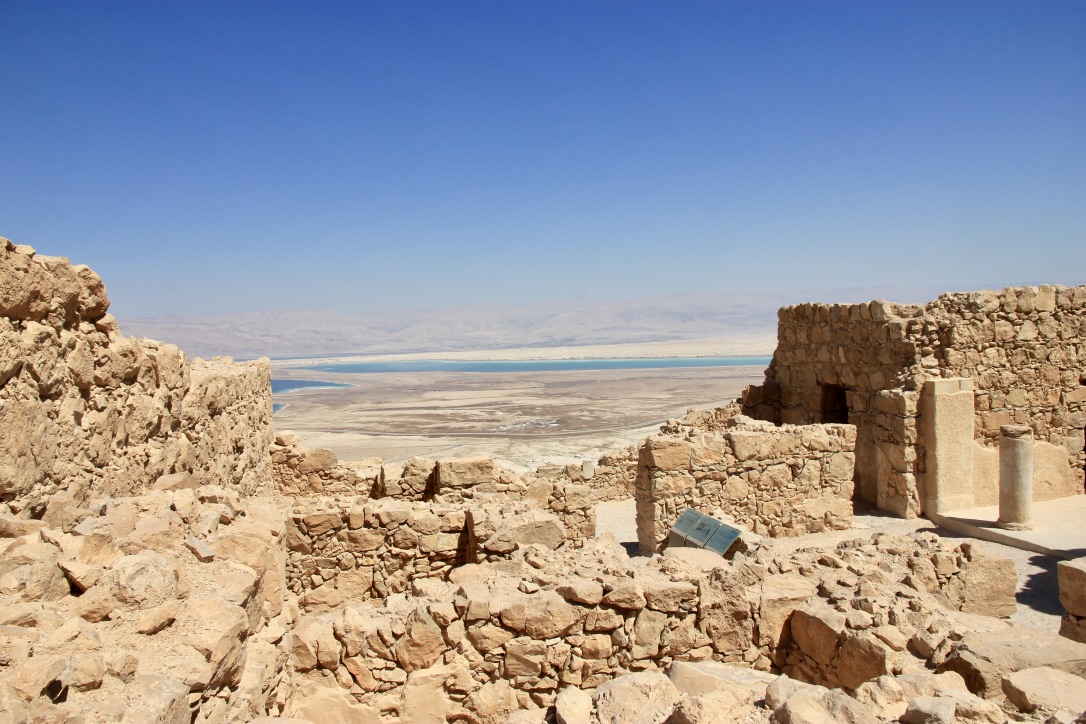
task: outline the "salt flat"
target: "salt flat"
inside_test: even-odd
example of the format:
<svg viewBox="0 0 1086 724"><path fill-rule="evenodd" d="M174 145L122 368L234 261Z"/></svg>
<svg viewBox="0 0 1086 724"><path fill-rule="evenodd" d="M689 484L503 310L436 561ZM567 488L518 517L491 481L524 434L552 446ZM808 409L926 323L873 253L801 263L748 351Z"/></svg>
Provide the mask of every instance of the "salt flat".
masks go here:
<svg viewBox="0 0 1086 724"><path fill-rule="evenodd" d="M275 415L276 428L294 430L305 445L331 448L342 460L377 456L394 463L415 456L447 456L488 455L520 470L548 462L570 462L593 458L609 450L624 447L655 431L665 419L683 414L689 407L714 407L735 399L746 385L762 381L763 367L710 367L661 369L462 373L444 372L348 373L307 370L307 365L363 360L359 358L279 360L274 363L275 377L351 383L350 389L300 389L276 398L287 406ZM768 354L766 340L712 341L700 343L658 343L581 347L482 351L474 350L457 359L489 360L706 356L725 354ZM454 359L452 353L402 356L397 359Z"/></svg>

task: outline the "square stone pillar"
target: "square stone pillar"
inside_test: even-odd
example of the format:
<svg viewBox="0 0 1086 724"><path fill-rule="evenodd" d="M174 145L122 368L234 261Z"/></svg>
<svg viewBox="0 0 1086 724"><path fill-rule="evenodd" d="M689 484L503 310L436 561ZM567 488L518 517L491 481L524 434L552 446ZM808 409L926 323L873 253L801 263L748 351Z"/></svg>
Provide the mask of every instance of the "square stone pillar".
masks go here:
<svg viewBox="0 0 1086 724"><path fill-rule="evenodd" d="M926 473L922 501L924 512L938 514L975 507L973 488L974 394L972 380L967 378L951 378L925 381L922 391L920 423L921 437L925 452Z"/></svg>

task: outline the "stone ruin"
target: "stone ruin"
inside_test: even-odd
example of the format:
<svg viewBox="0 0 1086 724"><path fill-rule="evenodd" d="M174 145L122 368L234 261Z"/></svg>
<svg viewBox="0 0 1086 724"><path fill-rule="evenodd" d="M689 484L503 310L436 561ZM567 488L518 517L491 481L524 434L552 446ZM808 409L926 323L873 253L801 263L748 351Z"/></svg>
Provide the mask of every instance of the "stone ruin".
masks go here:
<svg viewBox="0 0 1086 724"><path fill-rule="evenodd" d="M925 438L927 385L969 373L978 384L968 443L974 470L983 468L992 426L1006 420L1032 424L1042 444L1063 450L1067 469L1082 471L1079 378L1066 372L1082 348L1080 319L1086 289L1045 288L942 297L922 312L873 303L862 311L807 306L782 310L781 344L763 386L746 391L741 407L692 412L641 444L587 462L517 474L488 459L413 460L396 469L377 459L341 462L329 451L303 448L291 433L272 429L269 361L190 360L174 346L120 335L100 279L90 270L0 239L0 722L444 722L798 722L1071 721L1086 708L1086 576L1080 561L1060 567L1064 635L1012 626L1017 580L1013 563L974 543L952 543L929 533L859 537L831 547L778 552L765 538L849 528L854 497L871 495L902 516L921 512L942 437ZM693 548L666 549L667 528L687 506L727 519L747 530L729 558ZM641 557L595 532L594 506L599 500L635 497ZM841 330L892 341L885 351L847 339ZM1044 356L1037 340L1058 339Z"/></svg>

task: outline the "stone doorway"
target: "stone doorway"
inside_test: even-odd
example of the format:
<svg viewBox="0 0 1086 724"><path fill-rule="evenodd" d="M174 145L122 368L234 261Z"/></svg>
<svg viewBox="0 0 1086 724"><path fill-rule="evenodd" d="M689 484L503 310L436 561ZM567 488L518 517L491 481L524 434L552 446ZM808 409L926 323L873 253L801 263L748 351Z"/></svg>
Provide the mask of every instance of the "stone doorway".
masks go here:
<svg viewBox="0 0 1086 724"><path fill-rule="evenodd" d="M821 384L820 415L819 423L849 424L849 410L847 398L847 388L837 385Z"/></svg>

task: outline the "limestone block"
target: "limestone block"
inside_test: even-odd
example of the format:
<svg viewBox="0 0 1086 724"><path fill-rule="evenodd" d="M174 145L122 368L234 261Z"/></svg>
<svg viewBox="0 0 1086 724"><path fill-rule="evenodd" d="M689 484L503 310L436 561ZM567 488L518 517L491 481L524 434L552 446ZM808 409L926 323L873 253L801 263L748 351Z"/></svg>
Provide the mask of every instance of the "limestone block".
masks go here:
<svg viewBox="0 0 1086 724"><path fill-rule="evenodd" d="M175 572L167 559L155 553L144 553L122 557L113 565L113 594L116 599L130 608L144 609L154 607L175 596L177 589L177 581Z"/></svg>
<svg viewBox="0 0 1086 724"><path fill-rule="evenodd" d="M565 687L558 695L554 703L557 724L591 724L593 704L591 695L578 687Z"/></svg>
<svg viewBox="0 0 1086 724"><path fill-rule="evenodd" d="M893 651L874 635L867 632L861 632L846 638L842 644L834 661L839 679L844 687L855 689L865 682L891 673Z"/></svg>
<svg viewBox="0 0 1086 724"><path fill-rule="evenodd" d="M576 603L580 603L589 606L595 606L603 599L603 585L593 580L578 577L563 581L556 586L556 592L567 600Z"/></svg>
<svg viewBox="0 0 1086 724"><path fill-rule="evenodd" d="M1086 675L1086 644L1075 642L1051 632L1027 627L1010 627L989 632L967 633L955 647L939 670L956 672L962 676L971 692L985 698L1002 695L1002 676L1025 669L1047 666L1078 676Z"/></svg>
<svg viewBox="0 0 1086 724"><path fill-rule="evenodd" d="M667 439L651 439L646 442L648 455L648 466L667 471L687 471L691 468L692 445L686 442Z"/></svg>
<svg viewBox="0 0 1086 724"><path fill-rule="evenodd" d="M1067 612L1077 617L1086 617L1086 557L1066 561L1060 561L1057 568L1058 574L1059 598L1061 604Z"/></svg>
<svg viewBox="0 0 1086 724"><path fill-rule="evenodd" d="M294 691L288 700L286 715L294 718L330 724L380 724L382 720L379 712L369 706L358 703L347 690L334 686L326 686L320 683L312 683Z"/></svg>
<svg viewBox="0 0 1086 724"><path fill-rule="evenodd" d="M836 654L841 640L846 632L846 622L845 615L825 604L811 603L801 605L795 609L791 619L791 634L801 651L822 665L829 665Z"/></svg>
<svg viewBox="0 0 1086 724"><path fill-rule="evenodd" d="M681 697L680 693L666 676L657 672L640 672L613 679L598 687L593 697L598 721L602 724L662 724L670 717Z"/></svg>
<svg viewBox="0 0 1086 724"><path fill-rule="evenodd" d="M1037 667L1013 672L1002 678L1002 689L1010 702L1023 712L1032 712L1040 708L1049 709L1063 709L1073 712L1086 712L1086 679L1050 667Z"/></svg>
<svg viewBox="0 0 1086 724"><path fill-rule="evenodd" d="M397 661L405 671L410 672L429 667L437 661L446 648L441 629L423 609L416 609L405 621L406 632L397 642L393 648Z"/></svg>
<svg viewBox="0 0 1086 724"><path fill-rule="evenodd" d="M1010 617L1016 610L1017 572L1012 561L977 543L973 543L967 549L967 564L957 580L947 587L946 592L964 613L998 617Z"/></svg>
<svg viewBox="0 0 1086 724"><path fill-rule="evenodd" d="M712 661L688 662L676 661L668 668L668 675L679 691L690 696L696 696L724 689L733 690L742 690L745 696L752 700L764 699L767 687L777 679L775 675L753 669Z"/></svg>
<svg viewBox="0 0 1086 724"><path fill-rule="evenodd" d="M551 550L555 549L565 542L565 529L558 517L550 513L535 509L531 509L522 513L503 519L497 531L480 543L483 549L497 553L507 553L512 551L519 545L539 544Z"/></svg>
<svg viewBox="0 0 1086 724"><path fill-rule="evenodd" d="M571 605L554 591L545 591L529 596L524 616L524 632L535 640L542 640L564 635L576 625L584 620L586 612L583 608Z"/></svg>
<svg viewBox="0 0 1086 724"><path fill-rule="evenodd" d="M475 486L494 482L496 475L495 466L492 459L485 457L474 457L442 460L437 462L436 469L436 477L439 490L470 488Z"/></svg>
<svg viewBox="0 0 1086 724"><path fill-rule="evenodd" d="M816 593L816 584L801 575L785 573L769 577L762 581L760 592L759 644L775 649L786 641L787 629L786 625L794 610Z"/></svg>

